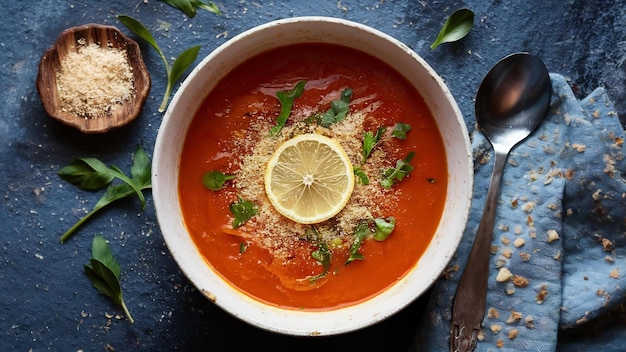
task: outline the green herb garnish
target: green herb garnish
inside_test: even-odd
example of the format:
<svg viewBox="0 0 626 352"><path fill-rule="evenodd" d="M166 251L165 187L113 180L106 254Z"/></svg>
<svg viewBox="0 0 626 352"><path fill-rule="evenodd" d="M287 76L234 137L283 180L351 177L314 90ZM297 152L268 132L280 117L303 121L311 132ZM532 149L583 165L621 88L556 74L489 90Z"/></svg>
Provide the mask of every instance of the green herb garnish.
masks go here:
<svg viewBox="0 0 626 352"><path fill-rule="evenodd" d="M416 153L410 152L405 159L401 160L397 160L395 168L390 168L382 170L382 178L380 182L383 187L387 189L391 188L394 184L401 181L405 177L413 170L413 166L410 165L410 162Z"/></svg>
<svg viewBox="0 0 626 352"><path fill-rule="evenodd" d="M199 0L161 0L171 6L180 10L184 13L190 18L195 17L196 13L196 9L203 9L218 15L221 15L221 12L217 5L216 6L213 2L205 3Z"/></svg>
<svg viewBox="0 0 626 352"><path fill-rule="evenodd" d="M299 97L303 94L306 81L299 81L292 90L288 91L280 91L276 93L277 97L281 104L281 110L279 115L277 118L277 125L270 129L270 135L274 136L278 134L282 129L285 125L290 115L295 99Z"/></svg>
<svg viewBox="0 0 626 352"><path fill-rule="evenodd" d="M357 227L354 233L354 238L352 243L349 249L349 256L344 265L346 265L355 260L364 260L365 258L360 252L361 246L367 236L371 234L371 231L369 227L369 223L366 221L362 221Z"/></svg>
<svg viewBox="0 0 626 352"><path fill-rule="evenodd" d="M466 9L461 9L456 11L447 19L434 42L433 42L430 47L432 51L438 46L443 43L456 41L461 39L467 35L473 27L474 15L473 11Z"/></svg>
<svg viewBox="0 0 626 352"><path fill-rule="evenodd" d="M365 163L367 158L370 156L373 150L380 142L383 136L386 131L386 127L381 127L377 129L376 135L369 131L363 133L363 159L362 163Z"/></svg>
<svg viewBox="0 0 626 352"><path fill-rule="evenodd" d="M231 203L229 208L234 217L232 225L234 229L239 227L258 213L258 208L253 202L244 199L239 196L237 202Z"/></svg>
<svg viewBox="0 0 626 352"><path fill-rule="evenodd" d="M239 253L241 254L245 253L247 249L247 245L243 242L241 242L239 246Z"/></svg>
<svg viewBox="0 0 626 352"><path fill-rule="evenodd" d="M196 59L200 50L200 46L191 47L183 51L175 60L171 68L168 61L161 49L152 35L146 27L142 25L139 21L129 16L123 15L117 15L120 22L137 35L143 39L155 49L161 58L165 65L167 77L167 84L163 99L158 109L159 112L163 112L166 108L172 91L174 86L180 79L184 73Z"/></svg>
<svg viewBox="0 0 626 352"><path fill-rule="evenodd" d="M226 182L226 181L234 179L236 177L233 175L225 174L219 171L209 171L203 175L203 179L202 182L204 187L208 189L213 191L217 191L223 188Z"/></svg>
<svg viewBox="0 0 626 352"><path fill-rule="evenodd" d="M131 168L131 177L126 176L118 167L112 165L108 167L98 160L94 158L82 158L74 160L72 163L60 169L58 173L60 177L82 189L91 190L95 190L100 189L108 185L107 189L99 201L95 204L94 208L77 222L67 231L60 238L61 243L65 242L75 231L79 227L92 216L101 209L117 200L136 194L142 203L142 209L144 209L146 204L142 190L151 188L151 167L149 159L146 153L139 146L135 151ZM116 178L124 182L119 184L110 184Z"/></svg>
<svg viewBox="0 0 626 352"><path fill-rule="evenodd" d="M96 235L92 242L92 257L89 264L84 265L84 271L94 287L101 293L113 299L116 304L120 305L131 323L135 323L123 299L121 286L119 280L121 269L119 264L113 256L112 252L108 244L102 236Z"/></svg>
<svg viewBox="0 0 626 352"><path fill-rule="evenodd" d="M385 219L379 218L374 219L374 233L373 238L378 241L383 241L394 231L396 221L394 217L389 217Z"/></svg>
<svg viewBox="0 0 626 352"><path fill-rule="evenodd" d="M317 247L317 249L310 254L317 262L321 264L323 268L323 272L319 274L309 278L310 281L315 281L322 278L326 276L330 268L331 264L332 255L327 243L314 226L306 228L307 238L309 238L314 242Z"/></svg>
<svg viewBox="0 0 626 352"><path fill-rule="evenodd" d="M354 175L358 178L356 179L360 184L367 185L369 184L369 179L365 172L361 169L356 167L352 170L354 171Z"/></svg>
<svg viewBox="0 0 626 352"><path fill-rule="evenodd" d="M406 140L408 131L410 131L412 127L410 124L399 122L400 123L396 123L392 132L392 135L397 138L401 140Z"/></svg>
<svg viewBox="0 0 626 352"><path fill-rule="evenodd" d="M350 102L353 92L351 88L347 88L342 91L341 96L339 100L335 100L331 102L331 106L321 117L320 125L327 127L334 123L338 123L344 119L349 111L349 106Z"/></svg>

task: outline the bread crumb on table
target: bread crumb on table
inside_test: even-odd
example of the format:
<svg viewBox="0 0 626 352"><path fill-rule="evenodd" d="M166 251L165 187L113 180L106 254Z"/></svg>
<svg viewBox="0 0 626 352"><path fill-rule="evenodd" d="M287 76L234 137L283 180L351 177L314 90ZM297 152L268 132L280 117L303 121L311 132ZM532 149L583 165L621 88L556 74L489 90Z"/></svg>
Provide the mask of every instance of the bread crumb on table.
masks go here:
<svg viewBox="0 0 626 352"><path fill-rule="evenodd" d="M509 269L505 268L501 268L498 273L496 277L496 281L499 282L505 282L511 279L512 275L513 276Z"/></svg>

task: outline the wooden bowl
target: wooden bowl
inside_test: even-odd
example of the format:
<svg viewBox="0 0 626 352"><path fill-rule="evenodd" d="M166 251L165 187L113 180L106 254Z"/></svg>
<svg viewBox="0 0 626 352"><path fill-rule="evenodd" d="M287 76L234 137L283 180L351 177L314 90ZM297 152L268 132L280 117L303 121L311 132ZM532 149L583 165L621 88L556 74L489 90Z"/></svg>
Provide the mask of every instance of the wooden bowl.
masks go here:
<svg viewBox="0 0 626 352"><path fill-rule="evenodd" d="M142 58L139 46L136 42L127 37L115 27L96 24L89 24L81 26L72 27L63 31L49 50L45 52L40 61L36 84L45 110L49 116L63 123L76 128L85 133L101 133L127 124L138 116L150 90L151 80L147 69ZM101 114L89 114L80 107L68 108L68 103L62 99L58 84L64 61L71 53L75 53L91 44L95 44L103 49L117 48L125 53L132 73L132 88L127 96L116 103L110 104L110 108L102 110ZM78 79L78 85L82 81L86 82L94 78L87 75ZM126 79L126 85L131 80Z"/></svg>

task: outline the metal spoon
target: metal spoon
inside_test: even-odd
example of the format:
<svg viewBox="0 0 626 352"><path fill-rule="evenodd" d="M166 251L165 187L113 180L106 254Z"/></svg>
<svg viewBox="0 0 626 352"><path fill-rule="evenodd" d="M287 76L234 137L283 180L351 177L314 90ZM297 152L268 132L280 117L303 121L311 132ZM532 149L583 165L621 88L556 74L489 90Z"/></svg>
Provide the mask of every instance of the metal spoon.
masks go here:
<svg viewBox="0 0 626 352"><path fill-rule="evenodd" d="M540 59L527 53L515 53L504 58L493 67L482 81L476 96L475 111L479 128L491 143L495 153L494 167L484 209L474 243L454 300L451 328L450 351L455 352L465 352L474 350L485 313L490 250L493 232L496 205L501 178L509 151L533 132L546 116L551 98L551 83L547 69Z"/></svg>

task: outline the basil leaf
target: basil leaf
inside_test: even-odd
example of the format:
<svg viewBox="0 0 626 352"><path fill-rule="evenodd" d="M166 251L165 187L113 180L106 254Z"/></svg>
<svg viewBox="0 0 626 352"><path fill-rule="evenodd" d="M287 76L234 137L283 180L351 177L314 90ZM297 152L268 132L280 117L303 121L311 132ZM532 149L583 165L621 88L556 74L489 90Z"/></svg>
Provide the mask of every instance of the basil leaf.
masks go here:
<svg viewBox="0 0 626 352"><path fill-rule="evenodd" d="M121 270L120 266L116 259L115 259L109 246L105 239L102 236L96 235L92 242L92 259L96 260L102 263L114 273L116 278L119 278Z"/></svg>
<svg viewBox="0 0 626 352"><path fill-rule="evenodd" d="M373 150L378 144L386 131L386 127L379 127L375 135L368 131L363 133L363 159L362 163L365 163L367 158L370 156Z"/></svg>
<svg viewBox="0 0 626 352"><path fill-rule="evenodd" d="M374 219L374 233L373 238L378 241L383 241L392 233L395 228L396 221L394 217L389 217L385 219L379 218Z"/></svg>
<svg viewBox="0 0 626 352"><path fill-rule="evenodd" d="M410 162L416 153L410 152L405 159L401 160L397 160L395 168L389 168L382 171L382 178L380 182L383 187L387 189L391 188L394 184L403 180L414 168L410 164Z"/></svg>
<svg viewBox="0 0 626 352"><path fill-rule="evenodd" d="M89 279L94 287L101 293L111 298L114 302L122 307L130 322L135 323L123 299L121 286L119 280L121 269L119 264L114 257L108 244L102 236L96 235L92 242L92 257L89 263L84 265L84 270L86 275Z"/></svg>
<svg viewBox="0 0 626 352"><path fill-rule="evenodd" d="M90 280L93 286L101 293L112 298L116 301L120 288L117 279L110 269L109 269L102 263L94 259L90 259L90 263L85 265L84 268L85 273Z"/></svg>
<svg viewBox="0 0 626 352"><path fill-rule="evenodd" d="M321 124L326 127L330 126L331 124L340 122L344 119L349 111L349 105L353 92L351 88L347 88L341 92L341 96L339 100L335 100L331 102L331 107L322 115L321 120Z"/></svg>
<svg viewBox="0 0 626 352"><path fill-rule="evenodd" d="M164 55L156 41L148 29L142 24L137 20L129 16L125 15L118 15L117 17L120 22L137 35L146 41L150 45L158 52L162 59L165 59L166 64L168 63Z"/></svg>
<svg viewBox="0 0 626 352"><path fill-rule="evenodd" d="M306 238L313 241L318 248L310 254L317 262L321 264L323 268L323 272L319 274L309 278L310 281L315 281L322 278L326 276L331 265L332 254L325 239L319 233L315 226L312 226L305 229Z"/></svg>
<svg viewBox="0 0 626 352"><path fill-rule="evenodd" d="M371 232L368 222L364 221L357 226L354 234L354 238L352 243L349 249L349 256L344 265L346 265L350 263L355 260L364 260L365 258L359 251L362 244L365 239Z"/></svg>
<svg viewBox="0 0 626 352"><path fill-rule="evenodd" d="M200 50L201 46L195 46L185 50L177 57L172 66L169 80L170 80L173 85L181 78L184 73L196 59Z"/></svg>
<svg viewBox="0 0 626 352"><path fill-rule="evenodd" d="M219 10L218 6L211 2L205 3L199 0L161 0L171 6L180 10L184 13L190 18L195 17L197 8L203 9L216 14L220 15L221 11Z"/></svg>
<svg viewBox="0 0 626 352"><path fill-rule="evenodd" d="M202 182L205 188L210 190L217 191L223 188L226 181L234 179L236 177L233 175L228 175L223 173L219 171L211 171L204 174Z"/></svg>
<svg viewBox="0 0 626 352"><path fill-rule="evenodd" d="M239 227L258 213L258 207L253 203L238 196L237 202L231 203L229 208L234 217L232 225L234 229Z"/></svg>
<svg viewBox="0 0 626 352"><path fill-rule="evenodd" d="M408 131L410 131L412 127L410 124L400 122L395 124L394 129L392 132L392 135L397 138L401 140L406 140Z"/></svg>
<svg viewBox="0 0 626 352"><path fill-rule="evenodd" d="M81 158L75 160L70 164L62 168L58 171L58 175L64 180L73 184L84 190L97 190L103 188L113 181L114 177L111 173L108 172L108 167L98 160L93 158Z"/></svg>
<svg viewBox="0 0 626 352"><path fill-rule="evenodd" d="M461 9L456 11L447 19L434 42L430 46L431 50L433 50L442 43L451 42L461 39L467 35L473 27L474 15L473 11L466 9Z"/></svg>
<svg viewBox="0 0 626 352"><path fill-rule="evenodd" d="M276 93L277 97L281 104L281 111L277 119L277 125L270 129L270 135L274 136L278 134L282 129L285 125L290 115L295 99L299 97L303 94L306 81L299 81L292 90L288 91L280 91Z"/></svg>
<svg viewBox="0 0 626 352"><path fill-rule="evenodd" d="M94 206L92 210L80 219L68 230L61 236L60 240L62 244L85 222L101 209L117 200L136 194L142 203L142 209L145 209L146 203L142 191L151 188L151 166L147 155L139 146L134 153L133 162L131 169L131 179L127 176L117 167L113 165L102 170L103 163L99 161L95 162L88 159L89 165L97 167L99 172L103 175L111 176L121 180L125 183L115 184L110 184L105 192ZM85 160L85 158L79 160Z"/></svg>
<svg viewBox="0 0 626 352"><path fill-rule="evenodd" d="M151 186L151 166L150 161L148 156L144 150L138 146L135 151L133 158L133 162L130 173L131 175L131 180L136 184L143 189L150 188Z"/></svg>
<svg viewBox="0 0 626 352"><path fill-rule="evenodd" d="M148 29L137 20L129 16L123 15L117 15L118 19L128 28L137 35L148 42L158 53L165 65L167 80L167 86L161 104L158 109L159 112L163 112L167 106L171 94L174 86L191 64L196 60L200 47L200 46L191 47L182 52L175 60L174 64L171 68L167 59L156 41Z"/></svg>

